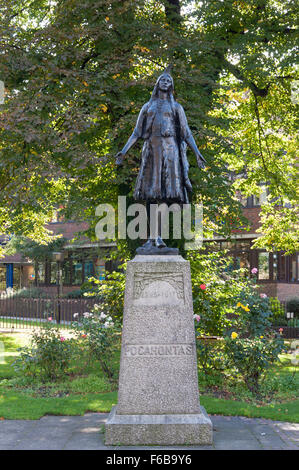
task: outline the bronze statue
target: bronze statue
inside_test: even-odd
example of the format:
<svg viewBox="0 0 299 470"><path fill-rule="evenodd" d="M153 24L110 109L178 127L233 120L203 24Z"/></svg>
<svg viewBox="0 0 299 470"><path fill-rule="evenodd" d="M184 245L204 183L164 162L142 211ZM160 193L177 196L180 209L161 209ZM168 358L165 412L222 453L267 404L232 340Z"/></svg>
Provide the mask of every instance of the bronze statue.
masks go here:
<svg viewBox="0 0 299 470"><path fill-rule="evenodd" d="M116 156L116 164L121 165L124 157L129 150L140 138L144 139L141 164L134 192L134 200L139 201L146 201L148 208L151 203L174 203L185 204L189 202L188 192L192 190L192 186L188 176L189 164L187 158L187 145L191 148L196 156L199 168L205 168L206 161L198 149L188 125L184 109L173 97L174 82L167 68L164 73L158 77L151 98L141 109L134 131L123 148ZM159 235L154 242L150 238L143 247L147 249L155 244L157 248L165 248L165 244Z"/></svg>

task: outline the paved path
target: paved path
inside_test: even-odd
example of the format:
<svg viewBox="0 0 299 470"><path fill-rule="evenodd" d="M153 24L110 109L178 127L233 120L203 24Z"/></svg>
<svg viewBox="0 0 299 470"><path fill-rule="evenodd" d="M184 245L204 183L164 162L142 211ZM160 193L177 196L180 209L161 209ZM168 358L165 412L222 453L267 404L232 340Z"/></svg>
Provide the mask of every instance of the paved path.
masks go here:
<svg viewBox="0 0 299 470"><path fill-rule="evenodd" d="M89 413L83 416L46 416L38 420L6 420L0 421L0 450L99 450L103 449L110 450L138 449L163 450L169 449L176 450L200 449L205 450L292 450L299 450L299 424L241 417L211 416L214 430L214 442L212 446L196 446L188 447L184 446L168 447L108 447L104 445L104 437L103 430L108 414L98 413Z"/></svg>

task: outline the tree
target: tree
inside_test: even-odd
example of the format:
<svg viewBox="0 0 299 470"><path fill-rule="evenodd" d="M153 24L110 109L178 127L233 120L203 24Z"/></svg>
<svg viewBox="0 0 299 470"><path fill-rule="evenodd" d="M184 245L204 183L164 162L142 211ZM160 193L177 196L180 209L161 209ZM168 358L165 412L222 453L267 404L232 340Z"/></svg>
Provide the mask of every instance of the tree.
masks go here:
<svg viewBox="0 0 299 470"><path fill-rule="evenodd" d="M186 110L190 126L200 149L208 162L207 171L199 171L192 156L190 174L194 189L193 202L203 200L206 228L228 236L232 229L245 223L230 177L232 171L246 171L248 178L237 183L244 193L257 192L261 181L269 184L270 196L287 199L291 205L295 205L293 141L289 139L295 124L294 105L288 92L295 74L292 55L295 35L295 1L258 0L213 2L209 1L149 0L86 0L82 2L75 0L13 0L0 3L2 23L0 65L6 88L6 100L0 111L1 190L0 213L0 232L21 234L40 239L45 237L44 225L56 207L62 205L65 216L90 221L89 237L94 237L95 207L102 202L116 203L118 194L131 196L140 161L140 150L134 149L121 172L114 167L114 155L122 146L132 129L141 106L149 97L156 78L169 62L173 63L173 72L178 99ZM267 248L283 247L294 249L296 244L285 242L285 234L292 228L291 221L274 245L271 241L270 227L263 239ZM233 108L234 93L249 96L239 108L241 117ZM265 131L265 122L270 129L274 126L276 136L270 138ZM286 157L275 156L282 141ZM246 122L250 133L243 138ZM245 151L240 150L244 139Z"/></svg>

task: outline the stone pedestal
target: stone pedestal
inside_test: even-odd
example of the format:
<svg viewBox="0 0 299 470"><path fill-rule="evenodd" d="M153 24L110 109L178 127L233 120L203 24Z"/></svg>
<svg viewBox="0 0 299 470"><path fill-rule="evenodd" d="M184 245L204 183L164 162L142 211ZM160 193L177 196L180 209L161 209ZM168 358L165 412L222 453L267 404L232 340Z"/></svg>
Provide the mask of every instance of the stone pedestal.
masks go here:
<svg viewBox="0 0 299 470"><path fill-rule="evenodd" d="M206 445L212 443L212 423L199 402L196 353L190 269L189 263L180 256L138 255L128 263L126 283L119 385L118 404L111 412L107 421L105 441L107 445L168 445L201 444Z"/></svg>

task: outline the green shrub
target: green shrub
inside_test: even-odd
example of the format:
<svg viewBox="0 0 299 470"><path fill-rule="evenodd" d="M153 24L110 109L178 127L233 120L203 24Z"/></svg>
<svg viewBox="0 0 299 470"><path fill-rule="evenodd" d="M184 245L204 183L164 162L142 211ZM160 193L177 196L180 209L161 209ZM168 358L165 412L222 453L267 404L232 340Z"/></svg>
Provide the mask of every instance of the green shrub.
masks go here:
<svg viewBox="0 0 299 470"><path fill-rule="evenodd" d="M78 339L82 341L84 346L95 359L98 360L103 373L110 383L114 384L117 379L117 372L112 361L113 354L120 346L120 326L117 321L113 321L112 317L105 312L105 308L101 305L96 305L95 303L92 312L85 312L83 315L79 316L75 314L78 319L72 323L72 327L77 335Z"/></svg>
<svg viewBox="0 0 299 470"><path fill-rule="evenodd" d="M61 335L61 331L56 327L50 323L46 323L43 327L33 332L30 345L19 349L20 354L16 361L13 364L16 371L28 376L35 377L39 377L43 380L55 380L60 378L65 374L70 362L72 355L72 351L71 340L67 340Z"/></svg>
<svg viewBox="0 0 299 470"><path fill-rule="evenodd" d="M242 270L236 270L232 269L232 258L228 256L226 252L215 252L209 253L204 250L202 251L190 251L187 258L190 260L192 284L194 313L200 317L200 321L197 323L196 328L199 334L217 336L221 336L238 321L240 313L236 308L237 301L248 294L254 289L252 282L243 276Z"/></svg>
<svg viewBox="0 0 299 470"><path fill-rule="evenodd" d="M223 371L226 366L226 358L224 352L224 342L216 342L212 341L210 342L203 339L198 339L196 344L197 348L197 356L199 365L202 369L205 374L210 374L216 371Z"/></svg>
<svg viewBox="0 0 299 470"><path fill-rule="evenodd" d="M70 292L64 295L65 298L81 298L83 295L82 291L80 290L82 289L77 289L75 290Z"/></svg>
<svg viewBox="0 0 299 470"><path fill-rule="evenodd" d="M266 332L271 330L271 324L270 320L272 312L270 308L269 297L261 297L256 291L252 290L241 296L240 300L237 304L237 309L239 313L239 319L237 329L241 336L252 338L258 337L265 334Z"/></svg>
<svg viewBox="0 0 299 470"><path fill-rule="evenodd" d="M97 285L94 285L95 278L90 278L90 280L85 282L81 285L79 289L74 290L64 295L65 298L79 298L84 297L87 293L88 297L99 297L98 289Z"/></svg>
<svg viewBox="0 0 299 470"><path fill-rule="evenodd" d="M14 291L10 294L8 295L11 296L21 298L47 298L48 296L48 294L46 292L41 289L37 287L32 287L34 288L23 288L16 291Z"/></svg>
<svg viewBox="0 0 299 470"><path fill-rule="evenodd" d="M125 284L126 277L125 274L126 264L121 265L123 272L114 271L111 273L106 273L106 278L103 280L99 280L91 277L88 284L92 286L91 295L96 295L101 303L103 310L108 313L113 319L118 321L122 319L123 315ZM89 291L86 289L86 293Z"/></svg>
<svg viewBox="0 0 299 470"><path fill-rule="evenodd" d="M272 364L278 360L278 355L282 352L284 345L280 337L266 338L262 337L250 338L238 338L226 337L225 342L225 351L228 359L228 363L231 367L235 367L242 377L247 387L253 394L258 395L259 393L259 383L261 376Z"/></svg>

